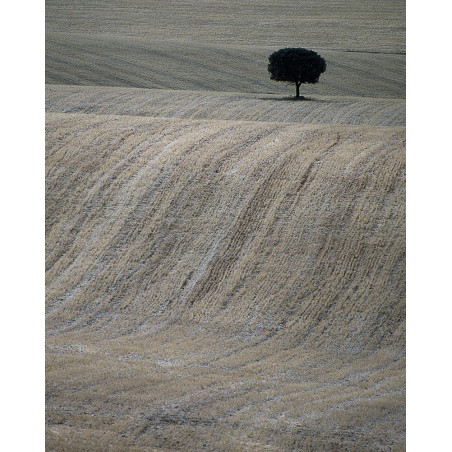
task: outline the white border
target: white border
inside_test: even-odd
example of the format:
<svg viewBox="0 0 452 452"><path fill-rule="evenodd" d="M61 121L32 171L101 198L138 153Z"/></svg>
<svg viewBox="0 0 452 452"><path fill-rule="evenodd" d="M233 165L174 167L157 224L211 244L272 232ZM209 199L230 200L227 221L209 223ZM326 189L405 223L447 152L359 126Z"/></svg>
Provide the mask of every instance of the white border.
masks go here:
<svg viewBox="0 0 452 452"><path fill-rule="evenodd" d="M4 417L2 450L30 450L37 451L45 449L44 418L45 394L44 269L44 214L45 210L44 193L44 93L45 61L44 57L45 39L45 1L7 2L2 8L3 23L1 30L3 61L1 74L3 91L1 109L2 113L2 136L1 166L2 219L1 223L2 251L2 346L5 358L2 362L2 386L7 404L3 408Z"/></svg>
<svg viewBox="0 0 452 452"><path fill-rule="evenodd" d="M452 290L447 286L451 271L451 193L451 160L452 146L447 136L451 130L449 49L450 39L450 15L446 3L437 1L427 3L410 1L407 6L407 190L407 321L408 328L407 375L407 451L434 451L446 450L450 445L448 430L450 426L450 374L449 370L451 314Z"/></svg>

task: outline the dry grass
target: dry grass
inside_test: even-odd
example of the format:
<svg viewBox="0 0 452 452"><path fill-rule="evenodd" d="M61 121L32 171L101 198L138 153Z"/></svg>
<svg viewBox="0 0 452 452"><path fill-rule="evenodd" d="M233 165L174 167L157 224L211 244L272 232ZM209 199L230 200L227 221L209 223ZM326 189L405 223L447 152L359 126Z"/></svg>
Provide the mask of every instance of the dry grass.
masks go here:
<svg viewBox="0 0 452 452"><path fill-rule="evenodd" d="M318 97L296 103L285 97L274 95L257 95L253 94L141 89L131 88L73 86L65 85L46 85L46 111L56 113L83 113L112 114L192 119L213 119L232 120L340 124L387 126L398 126L405 125L405 99L379 99L352 97Z"/></svg>
<svg viewBox="0 0 452 452"><path fill-rule="evenodd" d="M353 358L335 357L305 350L301 347L283 351L266 346L267 358L256 359L253 352L261 353L264 347L251 347L227 359L219 346L211 345L227 338L219 332L199 338L186 327L180 326L177 332L171 331L143 339L136 338L126 349L119 340L93 345L93 337L72 344L71 348L55 344L48 351L49 398L47 416L49 450L60 450L64 442L79 451L84 441L88 450L105 450L112 444L111 450L234 450L303 450L303 445L311 443L316 450L356 450L402 450L404 438L404 394L401 386L404 362L388 349ZM175 344L175 336L180 338L179 348ZM229 337L227 342L232 345L236 338ZM204 355L206 348L210 353L209 357Z"/></svg>
<svg viewBox="0 0 452 452"><path fill-rule="evenodd" d="M50 1L46 1L46 342L46 442L48 451L198 451L374 451L405 450L405 3L389 1L264 1L236 2L198 0L180 1ZM313 48L327 59L328 67L319 84L303 88L312 101L284 102L294 89L270 80L266 69L268 54L284 45Z"/></svg>
<svg viewBox="0 0 452 452"><path fill-rule="evenodd" d="M290 124L179 120L99 115L47 114L47 359L49 447L61 448L63 439L82 448L79 436L100 450L113 441L117 450L126 447L193 450L201 446L211 450L295 450L311 440L316 447L367 448L374 451L404 441L404 128L322 127Z"/></svg>

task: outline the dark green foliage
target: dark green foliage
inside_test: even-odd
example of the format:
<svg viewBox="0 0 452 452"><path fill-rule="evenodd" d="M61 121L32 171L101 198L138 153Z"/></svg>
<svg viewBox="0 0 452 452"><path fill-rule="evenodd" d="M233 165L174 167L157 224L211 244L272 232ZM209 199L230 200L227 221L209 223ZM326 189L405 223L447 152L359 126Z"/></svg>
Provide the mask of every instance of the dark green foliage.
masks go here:
<svg viewBox="0 0 452 452"><path fill-rule="evenodd" d="M268 70L272 80L291 82L296 84L296 97L299 98L299 87L301 83L317 83L321 74L326 70L326 63L324 59L314 51L302 48L283 48L271 54L269 58Z"/></svg>

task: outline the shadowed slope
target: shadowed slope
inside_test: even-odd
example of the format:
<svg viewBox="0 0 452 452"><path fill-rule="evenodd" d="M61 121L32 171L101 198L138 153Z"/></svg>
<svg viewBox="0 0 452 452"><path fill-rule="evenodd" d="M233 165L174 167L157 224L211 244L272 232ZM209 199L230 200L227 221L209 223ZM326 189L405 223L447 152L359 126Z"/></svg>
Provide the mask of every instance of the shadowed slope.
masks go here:
<svg viewBox="0 0 452 452"><path fill-rule="evenodd" d="M89 35L47 32L46 37L46 84L118 86L162 89L219 91L258 93L279 93L294 96L295 87L279 82L271 81L267 70L268 56L278 48L271 42L265 46L224 46L188 41L176 42L130 37L115 34L101 35ZM405 98L405 55L386 53L352 52L323 49L317 45L315 47L327 61L328 66L319 83L314 85L301 85L301 95L353 96Z"/></svg>
<svg viewBox="0 0 452 452"><path fill-rule="evenodd" d="M292 88L271 80L267 72L268 56L280 47L302 47L315 49L326 59L328 67L319 84L302 86L303 95L352 96L405 98L405 2L388 0L378 1L346 0L273 1L221 1L191 0L162 2L154 0L77 1L47 0L46 5L46 83L52 84L117 86L142 88L260 93L292 93Z"/></svg>

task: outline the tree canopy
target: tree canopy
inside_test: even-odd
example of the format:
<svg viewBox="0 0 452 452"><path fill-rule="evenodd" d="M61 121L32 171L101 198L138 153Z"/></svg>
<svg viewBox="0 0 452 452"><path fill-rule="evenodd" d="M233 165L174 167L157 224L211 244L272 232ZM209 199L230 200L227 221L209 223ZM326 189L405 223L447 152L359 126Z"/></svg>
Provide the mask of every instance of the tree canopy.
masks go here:
<svg viewBox="0 0 452 452"><path fill-rule="evenodd" d="M312 50L301 48L283 48L271 54L269 57L268 71L270 72L270 79L277 81L283 81L295 83L296 87L296 97L299 98L299 88L301 83L317 83L321 74L326 70L326 61L318 54Z"/></svg>

